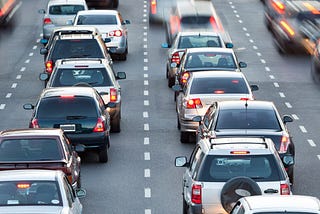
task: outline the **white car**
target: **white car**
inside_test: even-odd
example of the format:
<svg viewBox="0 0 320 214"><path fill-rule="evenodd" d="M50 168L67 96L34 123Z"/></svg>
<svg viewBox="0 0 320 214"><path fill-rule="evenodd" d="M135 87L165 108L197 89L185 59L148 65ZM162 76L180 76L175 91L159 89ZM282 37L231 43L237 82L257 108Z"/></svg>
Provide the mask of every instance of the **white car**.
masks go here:
<svg viewBox="0 0 320 214"><path fill-rule="evenodd" d="M32 169L22 170L18 170L0 171L0 213L13 214L26 213L59 214L65 213L72 214L81 214L83 207L79 200L79 197L84 197L86 193L83 189L79 189L76 193L70 184L65 174L59 170L38 170Z"/></svg>
<svg viewBox="0 0 320 214"><path fill-rule="evenodd" d="M129 20L124 20L121 15L119 11L115 10L90 10L86 11L79 11L76 16L73 23L75 26L92 25L96 27L101 33L103 39L109 38L112 40L106 44L110 53L114 55L118 55L122 61L126 59L128 52L128 33L127 24L131 24Z"/></svg>
<svg viewBox="0 0 320 214"><path fill-rule="evenodd" d="M320 200L317 198L312 196L298 195L291 195L287 196L254 196L244 197L240 199L236 204L230 214L264 214L268 213L283 214L320 214Z"/></svg>

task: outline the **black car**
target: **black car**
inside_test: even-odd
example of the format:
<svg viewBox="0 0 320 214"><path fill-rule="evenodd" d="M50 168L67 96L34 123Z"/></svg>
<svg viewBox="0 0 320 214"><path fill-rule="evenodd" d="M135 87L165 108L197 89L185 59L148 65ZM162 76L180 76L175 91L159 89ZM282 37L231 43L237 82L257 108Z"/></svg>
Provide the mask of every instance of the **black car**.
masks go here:
<svg viewBox="0 0 320 214"><path fill-rule="evenodd" d="M194 121L200 122L199 126L196 132L197 140L198 141L202 138L214 138L236 136L252 136L270 138L272 139L281 158L288 154L292 155L294 158L295 152L295 147L288 130L286 126L286 122L292 122L293 120L291 116L285 114L282 119L273 102L265 101L258 101L254 100L252 101L226 101L216 102L209 107L202 120L199 116L194 118ZM294 167L292 164L287 170L291 183L293 183L294 175Z"/></svg>
<svg viewBox="0 0 320 214"><path fill-rule="evenodd" d="M37 105L27 104L23 105L24 109L29 110L34 109L32 117L29 124L29 128L58 128L62 129L73 145L83 145L85 149L92 149L98 152L100 162L108 162L108 149L110 145L110 116L107 109L111 104L106 105L101 97L95 89L91 87L60 87L58 88L49 88L43 90L36 104Z"/></svg>

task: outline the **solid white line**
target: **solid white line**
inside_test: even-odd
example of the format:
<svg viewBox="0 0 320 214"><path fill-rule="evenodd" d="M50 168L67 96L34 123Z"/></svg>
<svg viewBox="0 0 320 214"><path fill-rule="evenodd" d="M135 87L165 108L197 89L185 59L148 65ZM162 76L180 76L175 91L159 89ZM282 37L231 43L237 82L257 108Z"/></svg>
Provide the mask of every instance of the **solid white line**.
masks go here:
<svg viewBox="0 0 320 214"><path fill-rule="evenodd" d="M282 92L279 92L280 97L284 98L285 96L286 95Z"/></svg>
<svg viewBox="0 0 320 214"><path fill-rule="evenodd" d="M144 85L149 85L149 84L148 80L144 80Z"/></svg>
<svg viewBox="0 0 320 214"><path fill-rule="evenodd" d="M149 106L149 100L144 100L144 106Z"/></svg>
<svg viewBox="0 0 320 214"><path fill-rule="evenodd" d="M145 152L144 155L144 160L150 160L151 158L150 157L150 153L149 152Z"/></svg>
<svg viewBox="0 0 320 214"><path fill-rule="evenodd" d="M6 104L0 104L0 110L3 110L4 109Z"/></svg>
<svg viewBox="0 0 320 214"><path fill-rule="evenodd" d="M292 108L292 106L289 102L285 102L285 104L287 107L288 108Z"/></svg>
<svg viewBox="0 0 320 214"><path fill-rule="evenodd" d="M143 112L143 118L148 118L149 117L148 112Z"/></svg>
<svg viewBox="0 0 320 214"><path fill-rule="evenodd" d="M280 85L276 82L272 83L274 84L274 86L278 88L279 86Z"/></svg>
<svg viewBox="0 0 320 214"><path fill-rule="evenodd" d="M295 120L299 120L299 118L296 114L292 114L292 116Z"/></svg>
<svg viewBox="0 0 320 214"><path fill-rule="evenodd" d="M148 78L148 74L144 74L144 78Z"/></svg>
<svg viewBox="0 0 320 214"><path fill-rule="evenodd" d="M12 95L12 93L8 93L6 96L6 98L10 98Z"/></svg>
<svg viewBox="0 0 320 214"><path fill-rule="evenodd" d="M151 214L151 209L145 209L145 214Z"/></svg>
<svg viewBox="0 0 320 214"><path fill-rule="evenodd" d="M145 198L151 198L151 189L149 188L145 188L145 192L144 190L145 194Z"/></svg>
<svg viewBox="0 0 320 214"><path fill-rule="evenodd" d="M17 74L16 79L21 79L22 75L18 75Z"/></svg>
<svg viewBox="0 0 320 214"><path fill-rule="evenodd" d="M149 178L151 176L150 173L150 169L144 169L144 176L145 178Z"/></svg>
<svg viewBox="0 0 320 214"><path fill-rule="evenodd" d="M312 139L309 139L307 140L311 147L316 147L316 145Z"/></svg>
<svg viewBox="0 0 320 214"><path fill-rule="evenodd" d="M144 71L148 71L148 66L144 66Z"/></svg>
<svg viewBox="0 0 320 214"><path fill-rule="evenodd" d="M303 126L299 126L299 127L301 131L301 132L306 133L307 133L307 131L305 127Z"/></svg>
<svg viewBox="0 0 320 214"><path fill-rule="evenodd" d="M13 83L11 87L12 88L16 88L17 87L17 83Z"/></svg>
<svg viewBox="0 0 320 214"><path fill-rule="evenodd" d="M149 131L149 124L144 124L144 131Z"/></svg>
<svg viewBox="0 0 320 214"><path fill-rule="evenodd" d="M148 96L149 95L149 91L148 90L144 90L144 96Z"/></svg>
<svg viewBox="0 0 320 214"><path fill-rule="evenodd" d="M145 137L144 140L144 145L149 145L150 141L149 142L149 137Z"/></svg>
<svg viewBox="0 0 320 214"><path fill-rule="evenodd" d="M22 72L26 70L26 67L23 67L19 70Z"/></svg>

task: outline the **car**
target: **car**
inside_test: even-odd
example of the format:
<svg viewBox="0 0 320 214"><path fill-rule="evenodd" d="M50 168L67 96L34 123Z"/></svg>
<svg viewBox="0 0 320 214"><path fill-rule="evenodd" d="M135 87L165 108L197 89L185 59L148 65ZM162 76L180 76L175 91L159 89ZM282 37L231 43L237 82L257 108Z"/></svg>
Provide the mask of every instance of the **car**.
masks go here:
<svg viewBox="0 0 320 214"><path fill-rule="evenodd" d="M118 8L119 4L119 0L86 0L87 4L90 8L105 7L109 8L110 9Z"/></svg>
<svg viewBox="0 0 320 214"><path fill-rule="evenodd" d="M221 71L219 72L205 71L199 72L192 72L188 81L183 87L177 84L177 89L179 93L176 100L177 126L180 131L180 141L183 143L190 142L190 137L196 133L199 123L193 121L194 116L199 116L203 117L208 107L214 102L222 100L239 100L243 99L253 100L254 98L252 91L258 90L258 85L249 85L249 84L245 76L242 72L237 72Z"/></svg>
<svg viewBox="0 0 320 214"><path fill-rule="evenodd" d="M111 103L105 104L102 98L95 89L91 87L79 86L73 87L45 88L41 93L35 105L28 103L24 104L23 106L25 110L34 110L29 124L29 128L58 128L62 129L73 145L83 145L85 150L93 150L98 153L99 161L105 164L108 160L108 149L110 146L110 116L108 111L108 107L112 107Z"/></svg>
<svg viewBox="0 0 320 214"><path fill-rule="evenodd" d="M79 199L85 197L86 193L85 189L74 190L71 186L65 174L59 170L50 170L30 169L26 170L22 169L16 169L18 170L0 171L0 213L5 213L9 214L18 213L46 213L59 214L64 213L77 214L81 214L83 210L83 206Z"/></svg>
<svg viewBox="0 0 320 214"><path fill-rule="evenodd" d="M270 30L273 34L275 43L279 52L282 54L298 52L298 53L305 52L311 54L315 45L316 39L319 35L318 19L320 19L320 15L318 11L320 10L320 2L315 0L306 1L304 0L265 0L264 11L264 17L266 25Z"/></svg>
<svg viewBox="0 0 320 214"><path fill-rule="evenodd" d="M320 200L316 197L305 195L289 195L287 196L250 196L244 197L238 200L230 214L260 214L271 213L284 214L288 213L303 214L320 214Z"/></svg>
<svg viewBox="0 0 320 214"><path fill-rule="evenodd" d="M173 40L172 45L165 43L161 44L163 48L169 48L167 52L166 69L166 77L168 80L168 87L171 88L175 83L175 79L177 68L175 67L171 68L171 63L175 63L180 64L180 60L186 49L192 48L211 47L232 48L234 44L230 43L225 43L222 39L219 33L215 32L197 31L186 31L182 32L178 32Z"/></svg>
<svg viewBox="0 0 320 214"><path fill-rule="evenodd" d="M237 136L256 136L270 138L272 139L281 158L290 154L294 159L295 155L295 148L293 140L292 142L292 137L286 124L293 121L293 118L289 115L285 115L281 118L278 110L272 101L252 100L240 100L238 101L221 101L213 103L208 109L203 118L199 117L195 117L192 121L198 121L199 125L196 134L197 141L203 138L213 138ZM294 165L291 165L286 168L288 174L292 185L294 184Z"/></svg>
<svg viewBox="0 0 320 214"><path fill-rule="evenodd" d="M211 1L190 1L178 0L175 6L170 10L168 19L165 23L165 30L166 40L169 45L171 45L175 36L179 32L189 30L213 31L220 33L224 41L232 43L231 38L228 32L224 28L220 18L217 13Z"/></svg>
<svg viewBox="0 0 320 214"><path fill-rule="evenodd" d="M315 82L319 83L320 81L320 44L320 40L319 39L316 43L316 47L315 47L311 56L311 74Z"/></svg>
<svg viewBox="0 0 320 214"><path fill-rule="evenodd" d="M38 12L44 15L43 18L42 22L43 36L44 39L48 39L55 28L67 25L67 21L74 18L78 11L84 10L88 10L88 8L85 0L49 0L46 10L41 8Z"/></svg>
<svg viewBox="0 0 320 214"><path fill-rule="evenodd" d="M152 24L163 24L167 22L169 17L169 12L171 9L171 8L175 6L177 0L148 0L149 4L148 3L149 9L149 23Z"/></svg>
<svg viewBox="0 0 320 214"><path fill-rule="evenodd" d="M0 171L5 170L10 170L26 168L27 169L58 169L64 172L72 185L76 189L81 187L81 183L80 168L81 160L76 151L76 150L81 151L81 146L74 148L67 137L66 137L61 129L54 129L45 128L41 129L13 129L5 130L0 132Z"/></svg>
<svg viewBox="0 0 320 214"><path fill-rule="evenodd" d="M121 88L118 80L126 78L126 72L116 72L110 64L104 59L99 59L82 58L78 59L61 59L56 61L56 64L50 77L47 73L41 73L39 76L40 79L47 82L46 88L61 87L77 85L86 85L91 86L97 90L106 104L110 102L114 103L115 105L109 112L111 118L110 123L112 132L120 132L121 106Z"/></svg>
<svg viewBox="0 0 320 214"><path fill-rule="evenodd" d="M71 30L71 32L65 31L61 31L58 35L53 38L49 49L45 47L40 49L40 54L45 56L44 62L45 66L44 73L51 74L55 65L56 60L60 59L71 58L97 58L106 59L109 64L113 64L112 59L105 44L105 40L103 40L98 30L89 31L85 30Z"/></svg>
<svg viewBox="0 0 320 214"><path fill-rule="evenodd" d="M183 213L188 214L217 213L222 214L229 213L237 200L241 197L255 195L268 195L272 196L281 195L292 195L289 179L287 174L272 140L268 138L244 137L226 137L228 138L211 139L205 138L198 142L193 150L189 160L184 156L175 157L175 167L185 167L186 169L183 175L182 188ZM287 161L292 164L292 159L289 155Z"/></svg>
<svg viewBox="0 0 320 214"><path fill-rule="evenodd" d="M14 14L16 10L18 4L16 0L1 0L0 3L0 12L1 10L0 17L0 25L4 25L8 24L8 23Z"/></svg>
<svg viewBox="0 0 320 214"><path fill-rule="evenodd" d="M128 52L128 32L127 25L130 24L130 21L124 19L119 11L115 10L90 10L86 11L79 11L76 16L74 20L74 26L95 26L99 30L101 34L103 39L109 38L111 40L106 43L110 53L117 56L122 60L126 60Z"/></svg>

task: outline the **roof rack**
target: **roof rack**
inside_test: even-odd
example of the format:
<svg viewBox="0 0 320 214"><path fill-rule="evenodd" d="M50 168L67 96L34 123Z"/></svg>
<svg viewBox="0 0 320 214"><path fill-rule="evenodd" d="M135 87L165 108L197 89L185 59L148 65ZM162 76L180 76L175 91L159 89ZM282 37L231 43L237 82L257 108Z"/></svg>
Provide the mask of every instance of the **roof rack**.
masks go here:
<svg viewBox="0 0 320 214"><path fill-rule="evenodd" d="M210 148L213 149L215 145L223 145L240 144L257 144L264 145L266 149L267 147L268 149L268 145L266 141L266 138L262 137L258 137L250 136L249 137L245 136L234 136L230 137L226 137L214 138L210 139ZM262 139L263 142L254 142L247 139L251 139L249 138L256 139ZM224 142L212 142L218 140L223 138ZM231 142L231 140L229 141L225 139L227 139L233 139Z"/></svg>
<svg viewBox="0 0 320 214"><path fill-rule="evenodd" d="M101 64L103 63L103 59L99 58L68 58L66 59L61 59L61 64L64 64L71 61L81 60L82 61L96 61L100 63Z"/></svg>

